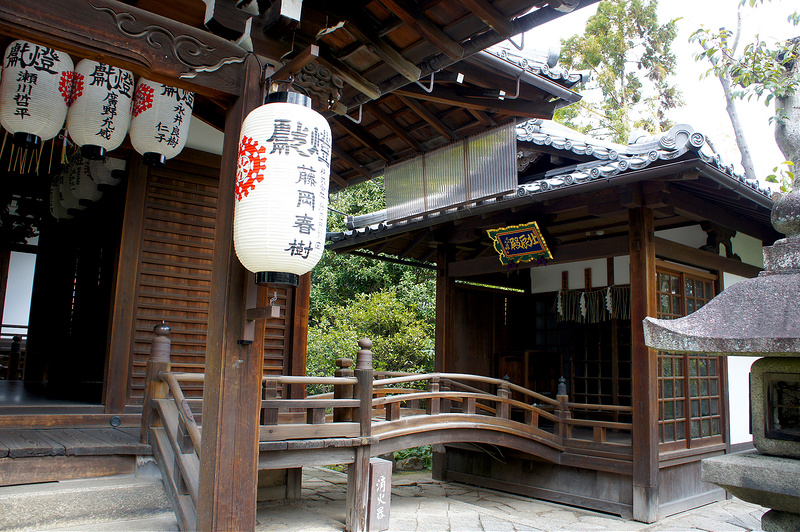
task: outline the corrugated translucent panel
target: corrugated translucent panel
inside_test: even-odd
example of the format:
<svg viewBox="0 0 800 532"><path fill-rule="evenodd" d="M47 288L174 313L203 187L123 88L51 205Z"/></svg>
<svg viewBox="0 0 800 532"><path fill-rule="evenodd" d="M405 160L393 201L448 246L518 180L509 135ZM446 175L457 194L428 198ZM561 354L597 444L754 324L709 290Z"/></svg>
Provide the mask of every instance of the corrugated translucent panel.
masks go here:
<svg viewBox="0 0 800 532"><path fill-rule="evenodd" d="M440 209L466 201L464 142L431 151L425 155L425 170L428 202L427 209L431 211Z"/></svg>
<svg viewBox="0 0 800 532"><path fill-rule="evenodd" d="M514 189L517 185L516 160L516 132L513 123L452 144L407 161L385 168L385 185L388 221L393 221L500 194Z"/></svg>
<svg viewBox="0 0 800 532"><path fill-rule="evenodd" d="M515 189L517 185L516 158L516 132L513 123L475 136L468 140L467 158L468 192L467 199L474 201Z"/></svg>
<svg viewBox="0 0 800 532"><path fill-rule="evenodd" d="M392 221L397 220L420 213L425 211L424 162L423 156L409 160L386 168L384 181L387 207L387 220Z"/></svg>

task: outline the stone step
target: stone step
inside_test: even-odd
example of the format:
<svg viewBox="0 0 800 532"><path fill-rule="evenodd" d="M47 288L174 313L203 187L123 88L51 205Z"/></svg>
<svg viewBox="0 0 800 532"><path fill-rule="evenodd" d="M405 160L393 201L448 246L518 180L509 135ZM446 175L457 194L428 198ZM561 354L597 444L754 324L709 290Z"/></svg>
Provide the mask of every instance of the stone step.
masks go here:
<svg viewBox="0 0 800 532"><path fill-rule="evenodd" d="M72 480L38 484L0 487L0 530L29 531L54 530L96 530L109 529L110 523L115 522L114 530L154 530L152 525L158 522L157 530L178 530L172 507L159 477L137 477L133 474L93 479ZM125 526L116 526L122 522L129 523Z"/></svg>

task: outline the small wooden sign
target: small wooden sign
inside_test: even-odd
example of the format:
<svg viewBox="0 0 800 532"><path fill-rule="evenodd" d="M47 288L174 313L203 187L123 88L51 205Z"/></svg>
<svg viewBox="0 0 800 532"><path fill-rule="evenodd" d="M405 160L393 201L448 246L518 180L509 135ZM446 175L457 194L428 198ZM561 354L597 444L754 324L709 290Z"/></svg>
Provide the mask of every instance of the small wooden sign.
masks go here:
<svg viewBox="0 0 800 532"><path fill-rule="evenodd" d="M525 224L496 229L487 230L488 235L493 241L495 249L498 253L502 264L526 262L542 259L552 259L552 256L543 238L536 222Z"/></svg>
<svg viewBox="0 0 800 532"><path fill-rule="evenodd" d="M391 494L392 462L390 461L378 458L371 458L369 467L370 469L370 493L368 505L368 515L367 530L370 532L379 532L389 529L389 519Z"/></svg>

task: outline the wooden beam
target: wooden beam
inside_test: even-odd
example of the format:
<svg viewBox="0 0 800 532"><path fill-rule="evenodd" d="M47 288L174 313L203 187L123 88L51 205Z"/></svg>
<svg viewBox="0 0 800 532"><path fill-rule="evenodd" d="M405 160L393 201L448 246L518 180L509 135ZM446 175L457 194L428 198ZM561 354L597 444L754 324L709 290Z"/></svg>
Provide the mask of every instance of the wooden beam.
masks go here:
<svg viewBox="0 0 800 532"><path fill-rule="evenodd" d="M359 162L342 149L338 148L334 146L332 150L333 155L348 163L354 170L368 179L371 179L372 177L371 173L364 168Z"/></svg>
<svg viewBox="0 0 800 532"><path fill-rule="evenodd" d="M465 50L456 42L444 33L444 31L438 27L423 13L418 12L405 0L379 0L389 11L400 18L403 22L414 30L423 38L438 48L446 55L454 60L461 60L465 54Z"/></svg>
<svg viewBox="0 0 800 532"><path fill-rule="evenodd" d="M490 3L484 0L461 0L462 4L476 15L499 34L503 37L507 38L513 35L511 22L494 8Z"/></svg>
<svg viewBox="0 0 800 532"><path fill-rule="evenodd" d="M495 127L497 124L488 114L482 111L474 109L469 108L466 110L486 127Z"/></svg>
<svg viewBox="0 0 800 532"><path fill-rule="evenodd" d="M409 108L438 132L449 140L453 140L457 138L457 134L447 126L432 113L424 107L421 103L409 98L407 98L399 94L395 91L394 95L405 105Z"/></svg>
<svg viewBox="0 0 800 532"><path fill-rule="evenodd" d="M343 117L335 117L332 121L342 128L352 137L367 148L375 153L381 159L386 163L391 163L396 159L383 147L377 138L364 128L354 123L347 118Z"/></svg>
<svg viewBox="0 0 800 532"><path fill-rule="evenodd" d="M362 17L355 16L355 18L346 24L345 29L348 32L356 39L368 45L368 49L396 71L405 77L410 81L416 81L420 78L421 70L414 64L406 59L393 47L388 42L377 35L370 27L366 20Z"/></svg>
<svg viewBox="0 0 800 532"><path fill-rule="evenodd" d="M666 198L666 202L675 208L675 212L687 218L697 221L711 221L723 226L743 233L766 242L773 242L781 236L767 223L759 223L700 198L690 193L679 190L672 185Z"/></svg>
<svg viewBox="0 0 800 532"><path fill-rule="evenodd" d="M422 151L421 147L417 141L403 128L385 112L381 110L379 105L377 102L367 106L367 110L378 120L413 149L414 151L418 152Z"/></svg>
<svg viewBox="0 0 800 532"><path fill-rule="evenodd" d="M415 248L421 243L427 239L430 235L430 231L427 229L422 229L419 233L398 255L399 258L404 258Z"/></svg>
<svg viewBox="0 0 800 532"><path fill-rule="evenodd" d="M97 60L130 70L135 74L210 97L236 96L239 92L239 75L246 51L233 43L210 33L114 0L94 0L90 2L75 2L71 0L34 0L26 2L4 2L0 7L0 33L13 38L28 39L75 56Z"/></svg>
<svg viewBox="0 0 800 532"><path fill-rule="evenodd" d="M305 49L270 76L270 79L279 80L285 79L296 74L296 73L300 71L309 63L318 58L320 51L318 46L312 44Z"/></svg>
<svg viewBox="0 0 800 532"><path fill-rule="evenodd" d="M763 269L756 266L691 247L686 245L655 237L656 257L708 270L716 270L733 274L747 278L752 278L757 276Z"/></svg>
<svg viewBox="0 0 800 532"><path fill-rule="evenodd" d="M210 308L207 339L202 432L197 513L197 530L253 530L255 526L259 423L263 353L255 353L249 346L236 344L243 331L245 299L245 271L234 252L232 229L238 141L241 124L248 113L261 104L260 67L254 55L246 59L242 74L242 95L228 111L223 150L211 276Z"/></svg>
<svg viewBox="0 0 800 532"><path fill-rule="evenodd" d="M556 246L549 246L554 259L546 261L548 265L558 264L583 260L588 260L628 254L628 236L618 236ZM455 262L449 265L448 270L449 275L456 278L494 273L503 273L508 271L508 267L502 264L496 254L487 257ZM528 269L536 266L535 262L519 264L519 269Z"/></svg>
<svg viewBox="0 0 800 532"><path fill-rule="evenodd" d="M552 115L555 105L549 102L533 102L528 100L518 99L514 100L508 99L503 100L490 98L465 98L456 91L439 85L435 86L432 92L428 93L416 86L408 85L394 91L393 94L452 106L474 109L487 112L496 112L501 111L515 116L538 119L549 119Z"/></svg>
<svg viewBox="0 0 800 532"><path fill-rule="evenodd" d="M300 276L298 286L293 289L292 316L291 345L290 355L287 366L289 371L283 374L302 376L306 374L306 356L308 344L309 317L311 282L311 273ZM300 399L305 397L305 388L301 385L290 386L289 398Z"/></svg>
<svg viewBox="0 0 800 532"><path fill-rule="evenodd" d="M380 98L381 92L378 86L369 81L356 71L336 58L324 50L321 50L321 55L316 62L327 68L332 74L340 77L355 89L374 100Z"/></svg>
<svg viewBox="0 0 800 532"><path fill-rule="evenodd" d="M658 397L657 393L658 365L658 352L645 346L642 320L646 317L655 317L657 312L656 299L656 258L653 211L646 206L629 210L629 239L630 268L631 300L631 337L633 388L632 440L637 443L633 447L633 509L634 519L647 523L655 522L659 516L658 478L659 472L659 462Z"/></svg>

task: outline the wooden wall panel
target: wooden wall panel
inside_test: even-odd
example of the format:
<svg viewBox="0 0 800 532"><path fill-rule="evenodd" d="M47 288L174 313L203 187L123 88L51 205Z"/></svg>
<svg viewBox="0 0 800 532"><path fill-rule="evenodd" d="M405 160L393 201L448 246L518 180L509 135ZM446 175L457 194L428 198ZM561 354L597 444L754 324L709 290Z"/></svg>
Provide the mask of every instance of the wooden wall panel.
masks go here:
<svg viewBox="0 0 800 532"><path fill-rule="evenodd" d="M152 169L148 178L143 233L139 260L131 388L131 403L141 404L145 372L154 326L164 320L172 329L172 366L175 371L202 372L204 368L209 306L211 268L218 187L217 179L160 169ZM201 388L187 386L187 396L200 396Z"/></svg>

